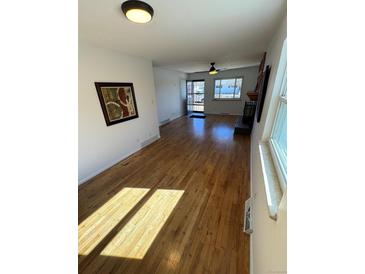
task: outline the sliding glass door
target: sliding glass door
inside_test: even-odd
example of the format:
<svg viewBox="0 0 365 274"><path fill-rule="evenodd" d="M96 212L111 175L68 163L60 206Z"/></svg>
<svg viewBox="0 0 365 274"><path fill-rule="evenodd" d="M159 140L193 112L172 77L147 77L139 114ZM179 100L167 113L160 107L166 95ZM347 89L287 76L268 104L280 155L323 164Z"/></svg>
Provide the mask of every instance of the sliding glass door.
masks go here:
<svg viewBox="0 0 365 274"><path fill-rule="evenodd" d="M194 80L192 81L187 81L186 83L187 97L187 108L188 114L192 112L204 112L204 90L205 84L204 80Z"/></svg>

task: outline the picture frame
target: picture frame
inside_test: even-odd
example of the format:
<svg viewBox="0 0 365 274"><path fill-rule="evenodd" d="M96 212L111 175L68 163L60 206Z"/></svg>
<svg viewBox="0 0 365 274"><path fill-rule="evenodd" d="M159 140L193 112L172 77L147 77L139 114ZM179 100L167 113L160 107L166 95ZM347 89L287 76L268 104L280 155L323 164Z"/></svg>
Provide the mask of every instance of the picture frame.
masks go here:
<svg viewBox="0 0 365 274"><path fill-rule="evenodd" d="M99 100L103 113L105 121L107 126L109 126L137 118L139 117L138 112L133 83L114 82L95 82L95 85L97 92Z"/></svg>
<svg viewBox="0 0 365 274"><path fill-rule="evenodd" d="M264 68L266 57L266 53L265 51L260 62L258 73L257 83L256 84L255 91L257 94L260 90L261 84L262 86L262 82L264 79Z"/></svg>
<svg viewBox="0 0 365 274"><path fill-rule="evenodd" d="M270 75L271 68L268 64L265 69L264 74L263 80L260 84L258 93L257 110L257 123L259 123L261 118L262 113L265 100L268 83Z"/></svg>

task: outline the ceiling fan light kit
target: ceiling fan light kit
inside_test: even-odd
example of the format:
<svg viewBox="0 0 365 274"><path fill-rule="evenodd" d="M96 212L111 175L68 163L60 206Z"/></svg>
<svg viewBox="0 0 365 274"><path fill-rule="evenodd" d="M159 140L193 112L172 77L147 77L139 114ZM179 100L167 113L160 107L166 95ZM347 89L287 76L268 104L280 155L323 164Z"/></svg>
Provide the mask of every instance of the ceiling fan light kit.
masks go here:
<svg viewBox="0 0 365 274"><path fill-rule="evenodd" d="M210 63L211 65L211 66L209 70L209 74L212 75L219 73L218 72L214 66L215 63L214 62Z"/></svg>

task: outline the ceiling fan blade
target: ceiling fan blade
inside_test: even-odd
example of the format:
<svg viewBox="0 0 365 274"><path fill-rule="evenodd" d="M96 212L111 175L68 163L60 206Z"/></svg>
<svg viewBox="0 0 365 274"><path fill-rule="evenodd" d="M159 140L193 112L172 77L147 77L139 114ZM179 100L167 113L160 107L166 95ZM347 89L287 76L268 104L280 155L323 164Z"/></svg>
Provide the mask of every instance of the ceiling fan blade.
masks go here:
<svg viewBox="0 0 365 274"><path fill-rule="evenodd" d="M209 73L209 70L204 70L206 71L198 71L192 73ZM216 70L217 72L227 70L227 68L222 68L220 69L216 68Z"/></svg>
<svg viewBox="0 0 365 274"><path fill-rule="evenodd" d="M206 71L198 71L192 73L208 73L207 69Z"/></svg>

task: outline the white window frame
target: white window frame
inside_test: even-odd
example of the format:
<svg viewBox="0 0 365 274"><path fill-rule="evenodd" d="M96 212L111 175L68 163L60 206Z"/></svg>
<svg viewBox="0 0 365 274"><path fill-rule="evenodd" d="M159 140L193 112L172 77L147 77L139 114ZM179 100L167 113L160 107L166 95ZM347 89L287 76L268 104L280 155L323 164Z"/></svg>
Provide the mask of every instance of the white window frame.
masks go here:
<svg viewBox="0 0 365 274"><path fill-rule="evenodd" d="M229 100L241 100L242 96L242 91L244 79L243 76L238 76L236 77L215 78L214 81L213 98L215 100L220 100L224 101ZM215 97L216 91L216 86L215 84L217 80L221 81L222 80L228 80L230 79L234 79L235 81L233 94L233 98L217 98ZM235 97L236 93L235 94L236 88L237 79L241 79L241 88L240 95L239 97ZM219 96L220 96L220 92L221 88L220 86L219 92ZM220 81L220 85L221 87L221 83Z"/></svg>
<svg viewBox="0 0 365 274"><path fill-rule="evenodd" d="M279 117L279 108L283 104L287 104L287 94L286 90L287 84L287 77L286 73L287 69L287 44L285 38L278 63L276 67L275 79L270 80L269 84L271 91L271 95L269 103L268 110L264 123L264 127L259 145L259 150L263 175L266 198L269 216L274 220L277 220L277 217L281 200L286 193L287 184L286 181L287 177L286 166L286 157L281 157L284 155L280 155L281 150L273 138L277 125L283 125L279 123L277 123L283 116Z"/></svg>
<svg viewBox="0 0 365 274"><path fill-rule="evenodd" d="M276 127L277 127L280 105L283 104L287 105L287 75L286 58L285 54L285 68L282 77L280 87L280 91L276 105L276 112L274 121L269 139L269 145L272 157L276 171L280 184L280 186L283 192L286 190L287 182L287 155L284 155L278 147L278 145L276 141L273 137Z"/></svg>

